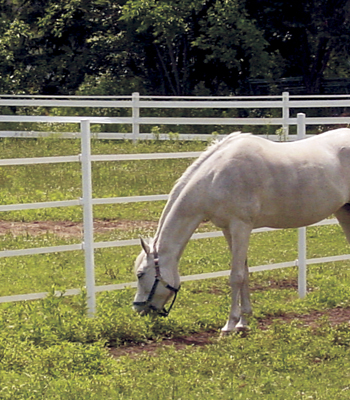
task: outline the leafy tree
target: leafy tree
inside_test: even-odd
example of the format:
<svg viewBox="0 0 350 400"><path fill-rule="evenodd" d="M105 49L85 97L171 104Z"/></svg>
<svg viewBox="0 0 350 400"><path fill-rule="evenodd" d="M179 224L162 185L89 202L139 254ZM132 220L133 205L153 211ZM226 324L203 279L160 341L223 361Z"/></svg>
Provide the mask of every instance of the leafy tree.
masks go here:
<svg viewBox="0 0 350 400"><path fill-rule="evenodd" d="M11 1L1 0L0 5L1 20L0 25L0 53L3 58L0 83L3 92L22 92L52 94L72 93L83 81L86 73L91 65L88 39L101 21L96 16L105 2L97 1L92 3L84 0L49 1L35 0L30 2L26 1Z"/></svg>
<svg viewBox="0 0 350 400"><path fill-rule="evenodd" d="M25 81L25 77L27 73L24 60L24 54L26 54L26 44L31 35L31 26L23 20L13 17L15 4L11 8L5 1L1 1L0 6L0 12L1 16L0 23L0 55L1 59L0 70L0 91L4 93L15 91L16 93L18 89L18 83Z"/></svg>
<svg viewBox="0 0 350 400"><path fill-rule="evenodd" d="M336 60L345 67L344 59L347 63L350 40L350 0L302 0L297 3L284 0L277 1L267 0L246 0L247 9L252 17L256 19L260 28L264 30L264 36L270 46L271 51L278 50L286 62L284 76L302 76L308 93L320 93L322 80L330 66Z"/></svg>
<svg viewBox="0 0 350 400"><path fill-rule="evenodd" d="M226 92L231 93L241 89L246 90L245 84L249 76L267 76L271 70L268 66L275 62L274 56L270 57L266 51L267 43L263 37L262 33L249 18L242 4L238 1L212 0L205 1L191 0L172 1L162 0L128 0L122 10L122 20L134 26L144 44L143 63L144 69L154 73L150 77L153 88L158 87L162 93L177 95L194 93L201 87L207 87L211 93Z"/></svg>
<svg viewBox="0 0 350 400"><path fill-rule="evenodd" d="M249 79L258 77L262 78L271 79L277 72L282 61L276 51L267 52L268 42L264 39L262 31L257 28L255 21L250 18L245 8L243 3L236 0L232 1L218 0L209 8L205 19L200 22L201 27L200 34L194 43L197 46L205 52L205 62L210 65L211 63L219 73L222 80L228 86L232 88L237 88L244 93L249 93Z"/></svg>
<svg viewBox="0 0 350 400"><path fill-rule="evenodd" d="M202 3L190 0L174 1L170 2L165 0L139 0L135 1L130 0L123 6L121 20L127 24L127 31L130 35L129 27L133 28L136 33L136 39L143 44L141 52L136 59L140 69L144 70L144 75L150 82L151 86L159 92L165 94L180 95L189 94L197 79L192 80L197 61L195 52L191 44L196 30L196 17L202 7Z"/></svg>
<svg viewBox="0 0 350 400"><path fill-rule="evenodd" d="M77 94L129 94L134 91L151 94L182 95L249 94L251 79L261 78L272 82L276 77L302 76L308 93L319 93L323 77L333 74L348 76L349 67L348 58L350 40L350 0L303 0L297 4L284 0L90 0L0 0L0 90L5 93Z"/></svg>

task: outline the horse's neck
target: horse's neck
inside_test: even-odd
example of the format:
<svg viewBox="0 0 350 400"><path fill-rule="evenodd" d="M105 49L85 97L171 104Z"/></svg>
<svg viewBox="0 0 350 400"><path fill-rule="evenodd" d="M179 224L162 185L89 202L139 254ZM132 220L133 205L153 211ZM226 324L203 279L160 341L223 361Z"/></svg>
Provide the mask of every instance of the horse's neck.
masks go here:
<svg viewBox="0 0 350 400"><path fill-rule="evenodd" d="M160 229L155 236L155 244L160 256L166 257L173 261L176 265L193 233L198 226L202 219L202 216L194 210L190 213L188 207L186 207L186 212L183 211L184 207L175 205L165 219Z"/></svg>
<svg viewBox="0 0 350 400"><path fill-rule="evenodd" d="M226 144L227 141L233 138L238 137L241 135L239 132L229 135L221 141L215 142L207 148L207 150L203 152L197 160L189 166L181 177L176 183L170 193L169 198L160 218L156 235L157 237L161 230L166 219L169 213L172 209L179 196L186 186L191 177L201 166L217 149Z"/></svg>
<svg viewBox="0 0 350 400"><path fill-rule="evenodd" d="M154 244L160 255L165 255L177 263L184 249L192 234L204 217L200 212L194 203L195 196L182 196L185 190L188 195L190 190L187 184L202 165L214 153L228 142L236 138L240 137L240 133L235 133L228 136L224 139L211 145L193 164L189 166L185 172L175 185L170 194L169 199L162 213L154 240ZM192 201L187 199L192 198Z"/></svg>

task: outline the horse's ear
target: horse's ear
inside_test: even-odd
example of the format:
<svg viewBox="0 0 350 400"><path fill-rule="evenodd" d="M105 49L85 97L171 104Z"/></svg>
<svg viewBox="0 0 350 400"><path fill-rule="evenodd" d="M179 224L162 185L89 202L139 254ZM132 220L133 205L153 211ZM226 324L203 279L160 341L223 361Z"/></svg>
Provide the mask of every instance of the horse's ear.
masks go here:
<svg viewBox="0 0 350 400"><path fill-rule="evenodd" d="M143 249L147 255L150 254L150 247L142 237L140 237L141 245Z"/></svg>

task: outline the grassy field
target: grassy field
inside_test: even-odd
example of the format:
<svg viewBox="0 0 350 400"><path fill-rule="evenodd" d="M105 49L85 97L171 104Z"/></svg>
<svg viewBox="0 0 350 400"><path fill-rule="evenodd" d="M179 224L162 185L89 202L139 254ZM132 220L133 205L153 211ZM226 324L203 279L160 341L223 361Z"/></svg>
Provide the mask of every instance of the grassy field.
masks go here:
<svg viewBox="0 0 350 400"><path fill-rule="evenodd" d="M140 317L131 311L134 289L98 294L98 311L95 319L86 318L85 295L57 298L52 295L54 290L80 287L84 285L83 255L79 252L0 259L0 295L46 291L51 293L45 300L0 305L0 399L290 399L348 399L350 395L350 333L348 323L334 326L324 317L315 321L312 327L295 322L282 322L279 316L307 314L316 310L345 309L350 308L350 263L342 262L310 266L308 273L309 295L301 301L294 287L298 273L294 268L251 274L251 283L254 314L250 321L251 331L246 338L236 334L218 341L218 333L227 318L230 302L230 292L226 278L184 283L173 311L168 318ZM101 197L167 193L191 160L163 160L154 162L98 163L93 168L94 196ZM80 196L80 173L78 165L59 166L0 167L0 194L2 204L73 198ZM296 259L297 231L287 230L252 235L249 257L251 266ZM229 257L224 240L220 238L190 242L180 263L181 275L228 269ZM2 158L79 154L79 140L39 139L4 139L0 144ZM132 248L96 250L96 284L109 284L133 280L133 262L140 249ZM160 347L155 355L146 353L133 356L111 357L108 348L136 344L140 345L190 335L197 332L212 332L212 338L206 346L189 346L180 350L172 346ZM308 258L348 253L349 248L338 226L308 228ZM206 146L202 143L162 142L141 143L136 146L129 143L101 141L92 143L94 153L174 151L201 150ZM164 202L124 206L95 207L95 218L116 220L157 221ZM10 249L49 246L77 242L76 238L63 239L53 234L8 236L0 236L1 249ZM81 221L81 209L72 208L16 212L3 214L1 219L10 221L63 220ZM97 235L96 240L110 240L153 234L141 227L130 230L117 230L107 234ZM276 319L262 331L260 320ZM275 282L291 284L277 286Z"/></svg>

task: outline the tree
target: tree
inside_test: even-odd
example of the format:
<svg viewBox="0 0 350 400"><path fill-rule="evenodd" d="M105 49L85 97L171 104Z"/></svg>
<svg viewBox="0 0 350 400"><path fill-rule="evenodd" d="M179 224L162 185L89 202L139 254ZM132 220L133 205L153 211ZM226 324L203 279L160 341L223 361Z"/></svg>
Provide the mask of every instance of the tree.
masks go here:
<svg viewBox="0 0 350 400"><path fill-rule="evenodd" d="M20 92L50 94L65 94L74 92L84 80L85 76L91 66L88 39L101 23L99 13L105 2L100 0L92 2L86 0L46 1L42 0L26 1L12 1L0 0L0 7L1 18L0 27L0 54L2 59L0 84L3 92Z"/></svg>
<svg viewBox="0 0 350 400"><path fill-rule="evenodd" d="M200 23L201 27L200 34L194 43L200 49L205 52L205 61L208 65L212 64L219 73L222 79L229 87L237 89L243 93L249 93L249 79L254 78L261 78L272 79L276 72L276 68L282 63L277 51L268 51L268 43L263 36L263 31L258 28L255 21L250 18L244 7L244 3L237 0L233 1L216 0L208 10L206 17Z"/></svg>
<svg viewBox="0 0 350 400"><path fill-rule="evenodd" d="M1 59L0 70L0 89L2 93L6 93L17 92L19 89L19 82L23 82L25 80L26 72L26 66L23 58L26 53L26 44L31 36L31 29L30 25L21 19L15 18L16 11L19 6L16 2L11 3L4 0L0 1L0 55Z"/></svg>
<svg viewBox="0 0 350 400"><path fill-rule="evenodd" d="M349 68L348 57L350 41L350 0L303 0L297 4L285 0L45 0L0 0L0 54L2 61L0 68L0 91L10 93L71 94L77 93L128 94L135 90L146 94L181 95L202 95L251 94L250 80L259 78L271 83L280 77L297 77L302 76L308 93L320 93L324 76L330 76L333 71L336 75L348 76Z"/></svg>
<svg viewBox="0 0 350 400"><path fill-rule="evenodd" d="M284 76L302 76L307 93L320 93L322 81L331 63L335 58L339 59L343 55L347 60L350 41L350 0L303 0L297 3L284 0L277 1L267 0L246 0L247 9L251 16L256 19L258 24L265 31L264 36L269 45L269 51L279 51L286 63L286 67L284 71Z"/></svg>
<svg viewBox="0 0 350 400"><path fill-rule="evenodd" d="M250 19L240 1L210 0L206 1L192 0L171 1L163 0L128 0L122 10L122 20L127 24L132 24L144 45L144 51L142 59L144 69L154 73L150 77L153 82L153 88L158 87L163 94L183 95L192 93L201 85L208 88L212 94L224 91L231 93L238 90L247 91L246 82L249 76L264 76L269 75L272 69L268 67L275 62L275 55L270 56L266 51L267 43L262 33Z"/></svg>
<svg viewBox="0 0 350 400"><path fill-rule="evenodd" d="M144 44L142 56L138 58L139 66L145 71L145 75L149 78L154 89L163 94L181 95L190 93L197 80L193 75L197 61L195 52L191 43L196 29L196 17L203 7L201 2L189 0L176 1L156 0L128 0L123 8L121 20L125 22L127 26L131 26L135 29L138 41Z"/></svg>

